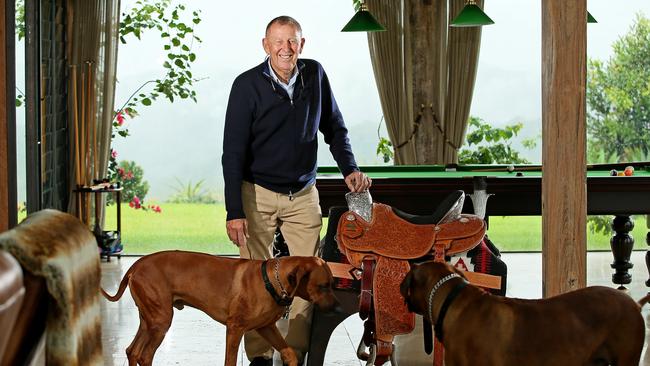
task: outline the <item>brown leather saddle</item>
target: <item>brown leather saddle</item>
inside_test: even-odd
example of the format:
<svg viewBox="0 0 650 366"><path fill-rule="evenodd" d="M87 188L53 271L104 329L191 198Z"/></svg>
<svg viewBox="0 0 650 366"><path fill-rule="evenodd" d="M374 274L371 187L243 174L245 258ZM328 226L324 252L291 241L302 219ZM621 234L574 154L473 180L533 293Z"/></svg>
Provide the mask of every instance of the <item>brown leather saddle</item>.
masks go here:
<svg viewBox="0 0 650 366"><path fill-rule="evenodd" d="M339 220L337 231L337 240L340 251L345 254L350 264L361 271L360 315L364 321L364 335L358 350L359 358L367 361L367 365L381 365L390 360L396 366L393 356L393 339L396 335L410 333L414 328L415 315L409 311L400 293L400 284L410 269L410 261L435 260L445 262L445 257L470 250L478 245L484 236L486 228L483 220L476 215L461 214L464 198L464 191L457 191L446 198L438 207L432 216L417 216L404 213L393 207L379 203L372 203L369 195L370 202L366 208L355 208L348 197L350 210L344 213Z"/></svg>

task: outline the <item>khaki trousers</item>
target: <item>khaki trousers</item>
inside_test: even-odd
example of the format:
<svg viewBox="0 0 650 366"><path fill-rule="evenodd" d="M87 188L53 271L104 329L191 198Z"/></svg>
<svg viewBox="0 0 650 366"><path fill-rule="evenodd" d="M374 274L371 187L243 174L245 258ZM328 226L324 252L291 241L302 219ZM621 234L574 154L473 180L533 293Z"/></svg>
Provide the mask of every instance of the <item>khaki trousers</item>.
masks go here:
<svg viewBox="0 0 650 366"><path fill-rule="evenodd" d="M294 195L292 199L287 195L274 192L257 185L245 182L242 185L242 195L243 207L247 220L249 237L247 241L247 248L240 248L240 254L242 258L260 259L268 259L272 257L272 246L276 228L280 228L291 255L302 256L316 256L322 222L318 192L315 186L308 187ZM287 343L297 352L300 361L308 350L311 324L312 304L296 296L290 308L288 330L286 338ZM274 349L256 332L247 332L244 337L244 344L246 353L249 359L260 356L271 359Z"/></svg>

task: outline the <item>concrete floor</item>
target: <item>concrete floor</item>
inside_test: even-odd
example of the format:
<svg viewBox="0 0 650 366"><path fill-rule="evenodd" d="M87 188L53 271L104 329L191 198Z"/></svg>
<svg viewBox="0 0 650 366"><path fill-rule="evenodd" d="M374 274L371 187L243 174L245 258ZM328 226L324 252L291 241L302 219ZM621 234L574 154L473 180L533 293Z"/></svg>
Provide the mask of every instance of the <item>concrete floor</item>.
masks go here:
<svg viewBox="0 0 650 366"><path fill-rule="evenodd" d="M154 359L154 366L168 365L222 365L224 361L225 337L225 327L217 323L198 310L187 307L183 311L174 310L174 319L172 325ZM122 299L116 303L102 301L103 329L103 341L105 365L127 365L125 350L135 334L139 322L138 312L127 290ZM541 298L541 253L505 253L501 256L508 266L508 284L507 293L508 297L531 298ZM325 365L355 366L364 365L355 357L355 351L362 334L362 321L354 314L341 324L332 335L325 358ZM609 265L613 261L611 253L606 252L588 253L588 285L602 285L614 287L611 281L612 270ZM431 364L422 350L422 342L418 336L403 336L397 342L400 350L400 364L410 366L427 365ZM137 258L125 257L120 260L113 259L109 262L102 262L102 286L111 294L115 293L121 277ZM635 299L642 298L648 291L645 285L648 275L644 260L645 252L639 250L631 255L634 267L631 271L634 280L628 287L628 293ZM650 304L642 310L646 323L650 325ZM641 365L650 366L650 353L643 352ZM245 356L240 348L238 365L249 365ZM650 333L646 332L646 344ZM282 364L276 360L276 365Z"/></svg>

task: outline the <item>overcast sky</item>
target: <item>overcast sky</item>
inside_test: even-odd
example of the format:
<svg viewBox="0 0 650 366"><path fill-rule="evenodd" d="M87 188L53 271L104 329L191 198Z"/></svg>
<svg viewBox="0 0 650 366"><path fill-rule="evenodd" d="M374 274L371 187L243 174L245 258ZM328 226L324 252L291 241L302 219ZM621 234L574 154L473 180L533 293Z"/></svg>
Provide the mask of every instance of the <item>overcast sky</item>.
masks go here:
<svg viewBox="0 0 650 366"><path fill-rule="evenodd" d="M206 179L206 187L220 192L222 182L220 160L225 109L232 81L240 73L262 62L265 55L260 43L269 20L278 15L291 15L301 23L306 41L303 57L316 59L322 63L330 79L335 95L351 132L351 138L358 162L362 164L379 164L381 160L373 154L378 140L377 130L382 114L370 61L365 33L341 33L341 29L354 13L351 0L265 0L237 1L185 0L188 10L200 9L202 21L196 28L196 32L203 40L203 44L194 44L197 60L193 72L194 76L205 79L196 84L198 103L179 101L175 103L157 102L150 108L140 107L141 115L128 123L132 136L115 142L120 159L134 160L144 168L145 176L151 186L149 198L161 200L172 194L175 177L184 182ZM484 27L477 79L471 112L496 126L519 121L526 123L523 138L541 135L541 0L486 0L485 11L497 24ZM605 60L610 57L612 43L629 29L637 11L650 16L650 0L588 0L588 10L599 22L588 26L588 57ZM116 102L119 107L144 81L164 76L161 65L166 57L159 38L152 34L140 42L133 40L119 49L118 82ZM321 145L319 160L320 166L334 164L325 147ZM539 150L527 153L530 160L540 162ZM134 0L122 0L123 10L133 5ZM19 64L17 71L19 76L24 71Z"/></svg>

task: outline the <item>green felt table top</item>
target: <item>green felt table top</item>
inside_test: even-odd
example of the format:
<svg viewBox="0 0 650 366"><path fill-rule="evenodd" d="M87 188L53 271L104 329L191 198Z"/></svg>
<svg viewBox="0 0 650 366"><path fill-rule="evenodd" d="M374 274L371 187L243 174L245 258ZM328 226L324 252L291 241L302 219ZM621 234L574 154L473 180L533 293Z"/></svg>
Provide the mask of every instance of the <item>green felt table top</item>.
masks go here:
<svg viewBox="0 0 650 366"><path fill-rule="evenodd" d="M514 171L508 172L508 165L460 165L456 166L434 165L403 165L401 166L363 166L359 168L372 178L456 178L481 176L492 177L518 177L516 173L520 172L522 177L541 177L542 173L540 165L513 165ZM622 172L627 165L633 165L635 169L633 176L639 176L650 177L650 164L644 163L632 163L628 164L622 163L620 164L611 164L589 165L587 171L587 177L610 177L610 171L614 168ZM318 178L340 178L341 175L337 167L328 166L318 167ZM612 179L624 179L630 177L615 177L611 176Z"/></svg>

